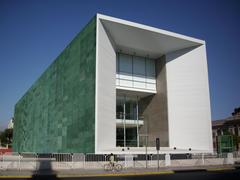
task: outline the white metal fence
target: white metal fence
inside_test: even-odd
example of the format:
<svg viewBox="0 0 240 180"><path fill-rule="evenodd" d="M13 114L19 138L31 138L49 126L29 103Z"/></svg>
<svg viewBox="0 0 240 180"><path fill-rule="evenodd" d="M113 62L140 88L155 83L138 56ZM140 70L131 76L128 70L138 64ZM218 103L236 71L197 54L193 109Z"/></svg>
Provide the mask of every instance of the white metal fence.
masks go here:
<svg viewBox="0 0 240 180"><path fill-rule="evenodd" d="M54 170L63 169L103 169L104 165L109 162L109 155L99 154L68 153L37 154L35 153L14 153L10 153L0 154L0 170L8 170L12 169L19 170L32 170L34 171L50 169ZM115 155L115 161L120 164L125 168L151 168L171 166L194 166L215 165L219 165L232 164L240 160L240 152L233 152L235 153L221 154L183 154L179 155L171 154L160 154L159 156L155 154L141 155L124 154L120 155Z"/></svg>

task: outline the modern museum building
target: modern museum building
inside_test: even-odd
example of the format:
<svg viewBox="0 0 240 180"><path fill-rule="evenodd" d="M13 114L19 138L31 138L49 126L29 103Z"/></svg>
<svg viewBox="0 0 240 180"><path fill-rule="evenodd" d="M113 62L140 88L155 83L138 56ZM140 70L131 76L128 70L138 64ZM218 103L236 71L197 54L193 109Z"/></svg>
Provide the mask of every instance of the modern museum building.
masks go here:
<svg viewBox="0 0 240 180"><path fill-rule="evenodd" d="M145 153L146 146L149 153L156 153L155 142L156 138L160 138L160 151L164 153L171 153L202 152L213 152L212 141L211 118L206 48L205 41L156 28L108 16L97 14L79 33L15 105L13 148L15 152L27 152L50 153L54 152L65 153L72 153L76 152L102 154L112 153L119 154L125 152L136 154Z"/></svg>

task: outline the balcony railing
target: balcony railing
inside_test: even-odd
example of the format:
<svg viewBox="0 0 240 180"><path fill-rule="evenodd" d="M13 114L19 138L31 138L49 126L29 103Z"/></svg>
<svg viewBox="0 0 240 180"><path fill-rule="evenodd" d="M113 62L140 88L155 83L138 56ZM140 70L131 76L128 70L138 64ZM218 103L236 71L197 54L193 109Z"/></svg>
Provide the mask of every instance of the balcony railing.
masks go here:
<svg viewBox="0 0 240 180"><path fill-rule="evenodd" d="M117 112L116 115L116 119L120 119L133 120L142 120L143 121L144 120L144 116L142 115L138 115L138 117L136 113L126 113L124 114L123 112ZM125 115L125 118L124 116Z"/></svg>

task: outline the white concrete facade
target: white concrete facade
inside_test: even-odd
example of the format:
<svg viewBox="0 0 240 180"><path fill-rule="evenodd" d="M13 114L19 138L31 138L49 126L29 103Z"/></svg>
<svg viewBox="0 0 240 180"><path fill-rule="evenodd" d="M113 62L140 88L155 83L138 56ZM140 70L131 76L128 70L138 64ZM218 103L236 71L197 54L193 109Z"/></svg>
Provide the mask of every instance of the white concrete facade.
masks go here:
<svg viewBox="0 0 240 180"><path fill-rule="evenodd" d="M211 118L207 62L205 41L147 26L103 15L97 13L96 52L96 90L95 121L95 153L122 153L122 148L116 146L116 128L117 124L116 115L116 90L122 90L131 93L145 93L154 94L159 93L154 89L155 85L149 89L128 86L124 87L119 85L116 81L119 77L116 70L117 54L118 52L141 57L145 57L159 61L165 58L164 66L166 73L166 80L167 100L166 104L167 108L168 124L168 147L161 147L166 152L174 153L173 148L175 147L183 152L188 152L190 147L192 151L203 152L212 152L213 149L212 144ZM145 153L145 147L134 147L128 152L137 153ZM154 148L150 148L152 153L154 153ZM135 79L129 75L127 78Z"/></svg>
<svg viewBox="0 0 240 180"><path fill-rule="evenodd" d="M202 45L196 48L191 48L185 49L170 53L166 55L167 88L168 92L168 106L170 147L177 147L182 149L187 148L192 148L202 150L212 149L211 128L211 121L210 110L208 78L207 63L205 45Z"/></svg>

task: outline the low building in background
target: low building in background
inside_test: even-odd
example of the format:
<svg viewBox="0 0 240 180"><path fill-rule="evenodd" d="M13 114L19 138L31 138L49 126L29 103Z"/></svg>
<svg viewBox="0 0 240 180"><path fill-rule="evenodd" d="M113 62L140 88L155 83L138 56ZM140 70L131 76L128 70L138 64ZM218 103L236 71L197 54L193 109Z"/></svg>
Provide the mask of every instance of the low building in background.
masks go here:
<svg viewBox="0 0 240 180"><path fill-rule="evenodd" d="M238 108L236 108L232 114L232 116L221 120L216 120L212 121L213 145L215 153L216 152L222 153L225 152L239 151L240 149L240 107Z"/></svg>

